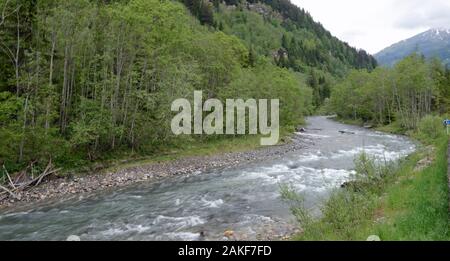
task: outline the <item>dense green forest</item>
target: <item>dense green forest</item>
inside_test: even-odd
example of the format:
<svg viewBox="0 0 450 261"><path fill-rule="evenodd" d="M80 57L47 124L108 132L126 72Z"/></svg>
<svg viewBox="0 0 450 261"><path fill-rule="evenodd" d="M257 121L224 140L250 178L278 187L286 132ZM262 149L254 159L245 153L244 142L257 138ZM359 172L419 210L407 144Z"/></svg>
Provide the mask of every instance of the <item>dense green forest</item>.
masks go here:
<svg viewBox="0 0 450 261"><path fill-rule="evenodd" d="M303 207L304 199L281 185L281 196L299 205L290 206L301 225L302 234L298 238L307 240L352 239L363 240L376 231L387 239L448 239L447 135L442 124L442 118L450 116L450 68L438 60L428 60L417 54L410 55L391 68L379 68L374 57L334 37L306 11L285 0L0 0L0 185L8 184L17 189L8 172L19 178L41 172L32 184L40 185L48 173L70 178L72 173L93 173L113 162L137 164L160 163L173 159L183 170L162 169L145 178L156 180L173 172L190 173L204 166L183 166L184 161L202 161L195 157L178 161L189 150L195 148L201 156L227 152L225 148L251 150L250 144L259 137L228 135L176 135L171 132L171 121L178 112L171 111L172 102L183 97L194 101L194 90L202 91L204 99L217 99L225 103L227 99L279 99L282 142L287 142L286 133L292 134L307 116L320 113L338 115L339 119L397 133L406 134L425 145L405 159L380 166L364 152L355 161L356 180L344 183L338 193L332 193L330 199L321 210L324 217L316 223ZM250 157L234 152L228 164L239 164L256 159L263 161L270 157L283 155L285 147L314 143L314 139L303 143L289 144L263 158L253 150ZM131 170L105 183L101 178L78 183L107 188L137 174ZM57 184L59 192L46 188L53 196L79 193L71 188L82 179ZM123 217L108 211L106 216L112 220ZM205 156L214 168L224 166ZM278 232L264 222L264 231ZM209 232L204 230L198 233L202 241ZM203 154L208 145L219 147ZM302 167L289 163L285 168L294 169ZM4 192L19 200L7 187ZM243 178L245 185L257 184ZM254 222L253 215L243 223ZM211 189L201 196L202 203ZM166 217L179 221L185 217ZM322 161L315 165L322 171ZM280 178L274 184L278 190ZM12 217L16 228L17 217ZM165 228L166 223L156 224Z"/></svg>
<svg viewBox="0 0 450 261"><path fill-rule="evenodd" d="M17 170L33 162L44 165L51 157L59 166L74 167L115 155L143 154L147 155L188 142L205 142L223 137L213 136L174 136L170 130L170 122L174 114L170 109L172 100L185 97L193 100L193 90L202 90L206 98L279 98L281 102L280 125L287 128L297 125L304 115L312 111L312 90L305 84L301 74L275 65L271 58L253 53L241 40L202 23L192 16L183 4L177 1L141 0L120 1L58 0L39 1L19 0L0 0L0 61L1 67L0 92L0 165L5 164L9 170Z"/></svg>
<svg viewBox="0 0 450 261"><path fill-rule="evenodd" d="M396 124L398 128L406 131L418 129L418 124L423 117L429 114L443 114L450 113L450 70L442 65L440 60L427 61L423 56L413 54L400 62L392 69L380 67L371 72L364 70L354 70L341 82L333 88L331 98L326 105L328 111L336 112L342 118L371 122L377 125Z"/></svg>
<svg viewBox="0 0 450 261"><path fill-rule="evenodd" d="M248 47L253 47L259 54L267 56L275 56L280 66L291 68L297 71L307 72L309 67L313 67L342 76L348 68L366 69L371 70L377 66L376 60L364 51L353 48L336 38L319 23L315 22L311 16L306 11L286 0L267 1L263 0L252 0L244 1L236 0L214 1L198 0L182 0L191 11L203 24L207 24L225 32L235 35L244 40Z"/></svg>
<svg viewBox="0 0 450 261"><path fill-rule="evenodd" d="M448 136L442 121L450 116L450 69L439 60L427 60L423 55L411 54L391 68L380 67L370 72L366 70L353 70L332 88L331 98L327 99L322 110L327 113L337 113L340 120L350 123L359 124L382 131L406 135L418 142L417 150L405 158L392 162L386 161L382 162L364 151L354 159L356 175L354 180L332 192L330 197L321 208L322 215L318 220L305 205L302 197L288 186L283 188L282 195L289 204L302 229L295 239L308 241L323 240L369 240L367 235L374 235L384 241L393 240L449 240L448 197Z"/></svg>
<svg viewBox="0 0 450 261"><path fill-rule="evenodd" d="M319 24L314 22L309 14L287 1L217 1L195 0L171 1L143 0L116 0L106 1L80 0L72 1L52 0L40 1L18 0L0 0L0 163L15 171L35 161L42 164L51 158L61 166L75 167L116 155L142 154L147 155L188 142L207 142L212 139L222 139L217 136L199 136L187 137L175 136L170 132L171 102L178 98L192 99L193 90L202 90L206 97L224 100L228 98L279 98L281 102L281 127L292 128L330 96L331 86L337 77L343 77L351 68L364 68L371 71L376 65L374 59L363 51L358 51L335 38Z"/></svg>
<svg viewBox="0 0 450 261"><path fill-rule="evenodd" d="M249 50L251 58L257 55L266 57L280 67L289 69L302 74L305 81L313 90L313 105L318 108L323 104L324 100L330 96L330 90L336 79L343 77L352 69L366 69L370 71L377 67L376 59L364 51L353 48L333 36L320 24L314 21L312 17L304 10L294 5L288 0L267 1L249 0L251 1L229 0L224 1L182 0L194 16L198 18L201 23L213 27L230 35L234 35L243 41Z"/></svg>

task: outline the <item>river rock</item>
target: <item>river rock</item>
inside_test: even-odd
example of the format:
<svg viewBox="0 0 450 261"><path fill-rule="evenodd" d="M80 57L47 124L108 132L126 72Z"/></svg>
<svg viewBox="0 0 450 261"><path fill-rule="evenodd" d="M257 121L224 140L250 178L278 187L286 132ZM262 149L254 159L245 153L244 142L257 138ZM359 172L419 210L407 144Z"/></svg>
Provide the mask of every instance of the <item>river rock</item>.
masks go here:
<svg viewBox="0 0 450 261"><path fill-rule="evenodd" d="M31 191L24 192L20 200L14 199L7 197L0 199L0 208L7 207L18 204L18 202L34 202L47 200L51 198L66 197L82 193L91 193L103 190L112 187L122 187L134 183L146 181L155 181L166 177L180 175L195 175L203 173L216 168L236 166L246 162L271 160L275 158L282 157L285 153L299 150L305 147L307 140L295 137L291 142L286 144L244 152L229 152L208 156L195 156L177 159L177 160L146 164L140 166L125 168L117 171L102 173L94 173L81 177L77 177L72 172L56 180L47 180ZM94 168L86 170L93 172Z"/></svg>
<svg viewBox="0 0 450 261"><path fill-rule="evenodd" d="M224 232L224 236L228 238L230 238L234 236L234 231L228 230Z"/></svg>
<svg viewBox="0 0 450 261"><path fill-rule="evenodd" d="M372 235L368 237L367 240L368 241L381 241L380 237L376 235Z"/></svg>
<svg viewBox="0 0 450 261"><path fill-rule="evenodd" d="M66 241L81 241L81 238L79 236L75 235L70 235L67 239Z"/></svg>

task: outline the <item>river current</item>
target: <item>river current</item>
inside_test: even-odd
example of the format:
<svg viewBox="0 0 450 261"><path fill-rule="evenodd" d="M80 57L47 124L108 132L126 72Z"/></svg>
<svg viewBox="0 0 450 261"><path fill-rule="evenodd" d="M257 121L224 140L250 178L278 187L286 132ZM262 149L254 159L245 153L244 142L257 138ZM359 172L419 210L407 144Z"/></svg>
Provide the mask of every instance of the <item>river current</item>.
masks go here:
<svg viewBox="0 0 450 261"><path fill-rule="evenodd" d="M383 161L393 161L406 156L415 150L415 144L406 137L391 135L335 122L325 117L309 117L306 133L296 133L295 142L303 142L306 146L301 150L292 152L274 160L243 165L180 177L170 177L155 183L144 183L107 192L98 193L91 196L36 204L33 209L9 210L0 214L0 240L64 240L70 235L77 235L83 240L223 240L224 231L233 230L236 238L242 240L260 240L269 237L281 237L292 232L296 225L287 205L280 199L280 184L288 184L304 196L307 206L317 208L326 200L329 193L354 176L354 158L363 151Z"/></svg>

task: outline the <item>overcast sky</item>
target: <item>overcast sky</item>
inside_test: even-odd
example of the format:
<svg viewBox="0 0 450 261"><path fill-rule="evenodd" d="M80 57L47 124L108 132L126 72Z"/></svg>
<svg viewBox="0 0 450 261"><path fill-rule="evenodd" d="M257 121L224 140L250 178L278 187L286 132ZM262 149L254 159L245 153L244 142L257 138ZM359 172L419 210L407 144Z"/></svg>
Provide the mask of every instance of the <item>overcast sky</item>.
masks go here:
<svg viewBox="0 0 450 261"><path fill-rule="evenodd" d="M295 4L303 8L311 14L315 20L321 23L334 35L355 47L364 49L373 54L397 42L415 35L431 28L450 28L450 0L290 0Z"/></svg>

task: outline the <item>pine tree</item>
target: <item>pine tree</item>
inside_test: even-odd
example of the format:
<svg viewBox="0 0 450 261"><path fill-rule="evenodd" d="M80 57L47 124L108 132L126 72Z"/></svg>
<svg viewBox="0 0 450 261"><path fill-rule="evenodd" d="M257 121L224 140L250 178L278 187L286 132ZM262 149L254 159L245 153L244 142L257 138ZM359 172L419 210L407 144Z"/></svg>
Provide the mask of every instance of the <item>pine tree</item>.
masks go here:
<svg viewBox="0 0 450 261"><path fill-rule="evenodd" d="M205 1L201 1L199 16L198 16L201 23L201 24L213 26L214 24L214 17L213 8L210 2L203 0Z"/></svg>
<svg viewBox="0 0 450 261"><path fill-rule="evenodd" d="M219 11L220 7L220 0L213 0L213 5L216 11Z"/></svg>
<svg viewBox="0 0 450 261"><path fill-rule="evenodd" d="M283 34L281 42L282 42L282 46L285 50L289 50L288 38L287 38L286 34Z"/></svg>
<svg viewBox="0 0 450 261"><path fill-rule="evenodd" d="M253 46L251 46L249 52L249 64L252 68L253 67L256 65L257 55L254 50Z"/></svg>

